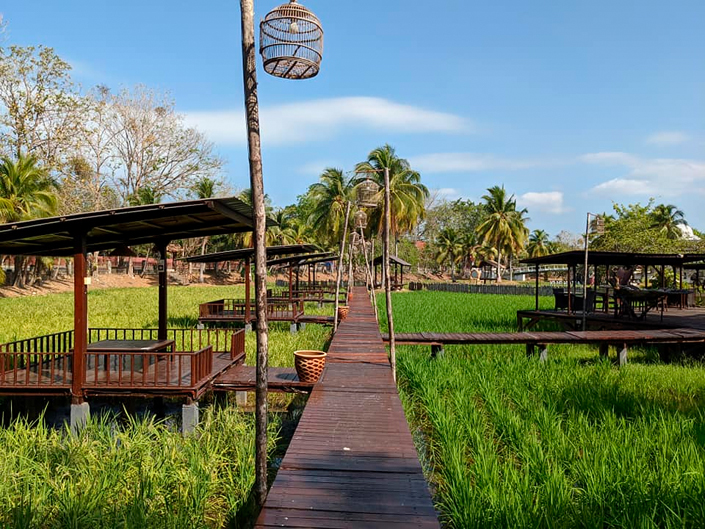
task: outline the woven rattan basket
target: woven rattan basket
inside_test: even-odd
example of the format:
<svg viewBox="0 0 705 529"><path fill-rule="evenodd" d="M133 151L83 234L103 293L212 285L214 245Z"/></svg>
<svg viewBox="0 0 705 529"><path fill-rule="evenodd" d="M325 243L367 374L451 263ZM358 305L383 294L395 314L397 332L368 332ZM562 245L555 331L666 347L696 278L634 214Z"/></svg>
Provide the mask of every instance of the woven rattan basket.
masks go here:
<svg viewBox="0 0 705 529"><path fill-rule="evenodd" d="M339 320L343 320L348 316L349 310L349 306L339 306L338 309L338 318Z"/></svg>
<svg viewBox="0 0 705 529"><path fill-rule="evenodd" d="M320 377L325 365L327 353L315 350L302 350L294 352L295 360L295 367L299 380L303 382L317 382Z"/></svg>

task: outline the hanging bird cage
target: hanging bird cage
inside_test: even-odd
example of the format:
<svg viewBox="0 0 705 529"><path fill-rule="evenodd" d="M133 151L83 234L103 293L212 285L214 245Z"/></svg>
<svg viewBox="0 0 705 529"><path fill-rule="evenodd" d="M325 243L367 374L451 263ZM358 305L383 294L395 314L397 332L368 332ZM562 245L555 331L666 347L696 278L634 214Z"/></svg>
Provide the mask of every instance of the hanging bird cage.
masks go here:
<svg viewBox="0 0 705 529"><path fill-rule="evenodd" d="M355 229L365 229L367 225L367 215L363 210L359 210L355 213L354 217Z"/></svg>
<svg viewBox="0 0 705 529"><path fill-rule="evenodd" d="M373 208L378 206L378 198L379 186L374 182L368 178L357 186L357 204L361 207L369 207Z"/></svg>
<svg viewBox="0 0 705 529"><path fill-rule="evenodd" d="M323 31L319 19L308 9L298 4L296 0L291 0L288 4L284 4L274 9L260 22L260 51L264 64L265 71L274 76L289 79L307 79L316 76L319 72L323 49Z"/></svg>
<svg viewBox="0 0 705 529"><path fill-rule="evenodd" d="M592 227L593 233L599 235L603 235L605 232L605 225L604 218L598 214L594 219Z"/></svg>

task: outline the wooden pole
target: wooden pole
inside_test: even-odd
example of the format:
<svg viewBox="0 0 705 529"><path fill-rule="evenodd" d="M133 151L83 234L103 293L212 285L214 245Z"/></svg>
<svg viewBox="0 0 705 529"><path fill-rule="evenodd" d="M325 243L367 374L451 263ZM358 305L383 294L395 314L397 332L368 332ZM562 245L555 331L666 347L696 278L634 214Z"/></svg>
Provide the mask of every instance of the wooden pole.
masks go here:
<svg viewBox="0 0 705 529"><path fill-rule="evenodd" d="M396 383L396 365L395 342L393 315L391 293L390 260L390 210L391 206L390 191L390 180L389 169L385 167L384 172L385 196L384 221L384 263L386 307L387 313L389 332L390 358L393 378Z"/></svg>
<svg viewBox="0 0 705 529"><path fill-rule="evenodd" d="M82 403L84 395L82 389L85 373L85 358L88 341L86 265L86 237L83 233L75 236L74 247L74 348L72 366L72 403L77 404Z"/></svg>
<svg viewBox="0 0 705 529"><path fill-rule="evenodd" d="M156 247L159 254L159 258L158 267L162 260L164 264L163 269L159 270L158 275L159 288L158 295L158 340L165 340L167 337L168 315L168 283L167 260L167 251L168 241L160 241L156 243Z"/></svg>
<svg viewBox="0 0 705 529"><path fill-rule="evenodd" d="M288 275L289 279L289 298L290 302L293 297L293 282L292 284L293 278L293 262L290 262L289 265Z"/></svg>
<svg viewBox="0 0 705 529"><path fill-rule="evenodd" d="M267 405L268 355L268 325L266 311L266 220L262 166L256 68L256 59L253 0L240 0L241 14L242 49L244 94L247 126L249 166L254 218L255 280L256 314L257 319L256 398L256 441L255 482L254 491L257 504L263 505L267 495Z"/></svg>
<svg viewBox="0 0 705 529"><path fill-rule="evenodd" d="M539 265L537 262L535 265L536 278L535 281L535 310L538 311L539 309Z"/></svg>
<svg viewBox="0 0 705 529"><path fill-rule="evenodd" d="M334 332L337 331L338 323L338 313L339 301L340 285L342 274L343 255L345 246L345 242L347 235L351 202L347 201L343 236L340 243L340 248L337 268L336 271L336 288L335 293L334 316Z"/></svg>
<svg viewBox="0 0 705 529"><path fill-rule="evenodd" d="M245 324L249 324L251 319L250 302L251 297L250 284L251 268L250 261L250 257L246 255L245 260Z"/></svg>

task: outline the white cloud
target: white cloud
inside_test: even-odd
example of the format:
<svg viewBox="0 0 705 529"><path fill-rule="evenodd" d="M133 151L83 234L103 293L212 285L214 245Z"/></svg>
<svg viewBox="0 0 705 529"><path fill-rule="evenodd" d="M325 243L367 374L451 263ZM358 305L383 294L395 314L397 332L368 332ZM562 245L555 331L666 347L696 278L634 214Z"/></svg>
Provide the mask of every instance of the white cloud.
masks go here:
<svg viewBox="0 0 705 529"><path fill-rule="evenodd" d="M441 189L432 190L431 194L441 201L445 200L452 201L459 199L461 196L459 190L452 188L439 188Z"/></svg>
<svg viewBox="0 0 705 529"><path fill-rule="evenodd" d="M688 193L701 193L705 191L705 161L670 158L647 159L621 152L604 152L583 155L578 159L586 163L625 167L625 174L609 180L594 187L593 191L599 194L607 195L614 199L616 195L676 196Z"/></svg>
<svg viewBox="0 0 705 529"><path fill-rule="evenodd" d="M651 135L646 139L646 143L664 146L669 145L675 145L683 143L689 140L690 138L687 134L677 131L661 131Z"/></svg>
<svg viewBox="0 0 705 529"><path fill-rule="evenodd" d="M493 170L518 170L559 164L556 160L549 160L533 159L519 160L503 158L488 154L464 153L433 153L411 157L409 161L413 168L423 173L466 172L471 172Z"/></svg>
<svg viewBox="0 0 705 529"><path fill-rule="evenodd" d="M560 214L568 211L564 206L564 197L563 192L557 191L549 192L528 192L521 195L517 198L518 205L522 207L526 207L529 211L536 210L546 213L555 214Z"/></svg>
<svg viewBox="0 0 705 529"><path fill-rule="evenodd" d="M340 168L341 166L332 161L312 161L300 166L297 170L298 173L304 175L313 175L318 176L327 168L331 167L336 168Z"/></svg>
<svg viewBox="0 0 705 529"><path fill-rule="evenodd" d="M260 116L263 141L269 144L284 144L323 140L337 135L344 130L351 128L409 133L429 132L444 133L464 133L472 131L472 125L465 119L452 114L434 111L373 97L345 97L341 98L322 99L260 108ZM213 141L220 144L244 144L246 140L244 110L224 110L223 111L185 112L186 123L201 130Z"/></svg>

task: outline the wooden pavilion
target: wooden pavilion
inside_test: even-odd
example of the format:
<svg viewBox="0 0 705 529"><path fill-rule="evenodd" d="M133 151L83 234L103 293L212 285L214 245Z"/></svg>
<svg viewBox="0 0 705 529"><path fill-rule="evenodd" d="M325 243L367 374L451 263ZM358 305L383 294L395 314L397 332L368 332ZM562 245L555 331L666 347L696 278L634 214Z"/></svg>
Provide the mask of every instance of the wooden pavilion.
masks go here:
<svg viewBox="0 0 705 529"><path fill-rule="evenodd" d="M199 323L227 323L238 322L243 323L248 329L256 319L250 285L250 271L251 261L254 256L254 248L244 248L190 257L185 260L192 263L214 263L226 261L244 261L245 275L245 299L225 299L215 300L204 303L199 306ZM287 293L279 293L267 292L267 313L269 321L288 321L295 325L304 313L304 298L290 288ZM273 263L298 261L302 259L302 254L313 255L321 255L309 253L315 250L316 246L309 244L299 244L267 247L266 254L268 258L280 256L286 256L267 263L268 267Z"/></svg>
<svg viewBox="0 0 705 529"><path fill-rule="evenodd" d="M330 252L323 252L288 258L275 259L267 262L269 266L284 266L288 272L289 279L285 286L294 297L299 297L308 302L316 302L320 304L335 302L335 281L317 281L316 276L316 265L323 263L336 262L339 256ZM301 281L301 268L307 268L308 280ZM345 299L346 293L342 291L341 296Z"/></svg>
<svg viewBox="0 0 705 529"><path fill-rule="evenodd" d="M208 389L213 379L229 366L244 359L244 333L227 330L169 329L167 317L167 272L163 262L171 240L253 231L253 217L251 207L236 198L219 198L139 206L31 220L0 225L0 253L10 255L45 256L72 256L74 261L74 325L72 330L17 341L0 345L0 395L70 395L72 399L72 427L84 422L88 412L87 396L96 395L133 396L181 396L187 398L190 410L184 426L198 414L196 400ZM159 257L158 324L157 329L88 328L88 290L91 280L87 265L87 253L140 244L153 244Z"/></svg>
<svg viewBox="0 0 705 529"><path fill-rule="evenodd" d="M389 256L390 264L393 269L391 277L391 286L392 290L402 290L404 281L403 277L404 268L411 268L411 264L396 256ZM383 274L382 270L383 264L383 257L379 256L373 260L373 269L374 267L373 281L376 287L382 286L382 280ZM377 273L378 267L380 270L380 280L378 284L377 280Z"/></svg>
<svg viewBox="0 0 705 529"><path fill-rule="evenodd" d="M645 320L649 311L661 311L660 320L668 308L688 309L694 305L694 291L683 284L683 272L690 263L703 262L704 254L659 254L595 251L588 252L588 283L584 300L583 291L584 270L578 271L585 266L585 252L578 250L521 260L523 264L534 265L536 287L534 316L529 315L530 311L519 311L518 318L525 316L535 321L538 313L544 312L546 317L556 319L563 312L571 322L575 313L585 313L602 320L604 315L612 314L613 318L632 321ZM567 265L567 288L554 288L555 311L540 311L538 298L540 269L541 265ZM672 278L667 277L667 270L672 271ZM640 276L635 273L638 269L642 270Z"/></svg>

